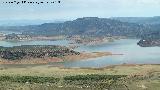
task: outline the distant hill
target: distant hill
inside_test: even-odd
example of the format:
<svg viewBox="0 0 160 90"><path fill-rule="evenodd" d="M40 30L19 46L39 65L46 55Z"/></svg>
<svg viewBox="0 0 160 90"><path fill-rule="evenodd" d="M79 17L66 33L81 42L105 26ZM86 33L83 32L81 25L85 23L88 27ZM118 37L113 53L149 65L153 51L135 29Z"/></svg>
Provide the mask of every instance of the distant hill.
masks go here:
<svg viewBox="0 0 160 90"><path fill-rule="evenodd" d="M71 21L62 22L56 23L45 23L40 25L36 25L18 26L2 26L0 27L0 31L7 31L18 32L24 34L24 35L37 36L41 35L42 36L50 36L65 35L67 36L78 35L86 37L95 37L114 36L123 36L130 37L141 38L141 39L137 44L141 46L160 46L160 17L126 17L108 18L89 17L85 17L83 18L79 18L75 20Z"/></svg>
<svg viewBox="0 0 160 90"><path fill-rule="evenodd" d="M0 20L0 26L20 26L33 25L39 25L47 22L48 23L52 23L50 22L54 23L52 22L56 23L65 22L62 20Z"/></svg>
<svg viewBox="0 0 160 90"><path fill-rule="evenodd" d="M89 17L85 17L83 18L79 18L75 20L71 21L67 21L63 23L46 23L39 25L21 26L5 27L1 27L0 29L3 30L16 31L23 32L23 34L36 35L74 35L91 36L121 36L136 37L140 37L141 35L150 31L150 25L142 25L134 23L122 22L118 20L114 20L107 18Z"/></svg>
<svg viewBox="0 0 160 90"><path fill-rule="evenodd" d="M156 16L154 17L113 17L110 19L117 20L118 20L122 22L134 23L141 24L152 24L150 25L156 24L160 24L160 16Z"/></svg>

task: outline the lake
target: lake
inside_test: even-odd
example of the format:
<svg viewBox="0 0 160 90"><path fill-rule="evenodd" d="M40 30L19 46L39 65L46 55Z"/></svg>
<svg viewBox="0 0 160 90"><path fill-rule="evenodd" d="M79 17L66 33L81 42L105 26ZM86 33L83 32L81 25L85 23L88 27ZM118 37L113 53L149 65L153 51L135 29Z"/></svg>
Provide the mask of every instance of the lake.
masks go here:
<svg viewBox="0 0 160 90"><path fill-rule="evenodd" d="M114 54L124 54L122 55L110 56L106 56L97 58L84 60L79 61L75 61L60 63L66 67L104 67L110 65L114 65L126 63L129 64L160 64L160 47L141 47L137 45L138 39L122 39L120 40L116 40L116 41L101 45L93 46L86 46L80 45L80 47L75 49L77 51L94 52L111 52ZM65 40L60 40L58 41L22 41L20 42L0 41L0 46L10 47L14 46L27 45L60 45L65 46L69 45L69 41Z"/></svg>
<svg viewBox="0 0 160 90"><path fill-rule="evenodd" d="M64 66L65 65L67 67L104 67L108 65L114 65L127 63L128 64L160 64L160 47L141 47L137 45L137 41L138 43L139 39L122 39L120 40L116 40L115 42L111 42L107 44L100 45L94 46L82 46L76 49L76 51L96 52L104 51L105 52L112 52L114 54L125 54L123 55L111 56L107 56L98 58L85 60L79 61L69 62L65 62Z"/></svg>
<svg viewBox="0 0 160 90"><path fill-rule="evenodd" d="M17 46L26 45L58 45L65 46L69 44L69 41L65 40L53 41L48 41L50 40L44 41L46 40L42 40L38 41L0 41L0 46L9 47Z"/></svg>

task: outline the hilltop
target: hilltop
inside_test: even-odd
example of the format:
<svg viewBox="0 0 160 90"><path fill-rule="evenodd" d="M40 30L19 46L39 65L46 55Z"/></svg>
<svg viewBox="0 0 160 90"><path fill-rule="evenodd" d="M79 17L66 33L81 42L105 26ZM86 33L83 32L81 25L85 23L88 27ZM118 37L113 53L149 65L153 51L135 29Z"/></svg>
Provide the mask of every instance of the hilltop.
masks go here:
<svg viewBox="0 0 160 90"><path fill-rule="evenodd" d="M139 24L149 24L147 25L152 24L150 25L160 24L160 16L155 16L153 17L113 17L110 19L117 20L118 20L122 22L136 23Z"/></svg>
<svg viewBox="0 0 160 90"><path fill-rule="evenodd" d="M133 37L137 37L141 36L141 34L146 32L149 30L149 26L141 25L133 23L123 22L117 20L113 20L108 18L88 17L83 17L85 18L79 18L75 20L71 21L67 21L62 23L46 23L39 25L20 26L5 27L1 27L1 30L14 31L18 31L24 33L22 34L33 35L39 35L48 36L63 35L70 36L74 35L89 36L93 36L97 37L102 36L124 36Z"/></svg>

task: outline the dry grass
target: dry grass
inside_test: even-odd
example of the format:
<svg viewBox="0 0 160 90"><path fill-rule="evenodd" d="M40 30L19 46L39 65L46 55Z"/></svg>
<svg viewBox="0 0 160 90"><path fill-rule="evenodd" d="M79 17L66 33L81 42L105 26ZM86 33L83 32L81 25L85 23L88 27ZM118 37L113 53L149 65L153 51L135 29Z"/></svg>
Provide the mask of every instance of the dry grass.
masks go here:
<svg viewBox="0 0 160 90"><path fill-rule="evenodd" d="M0 75L21 75L25 76L25 75L29 76L27 75L34 76L52 76L61 77L71 75L78 75L95 74L103 74L107 75L105 74L112 75L128 75L132 74L139 73L147 71L160 71L160 65L143 65L127 66L117 66L105 68L95 69L97 68L84 68L86 69L78 68L72 68L68 69L61 67L62 68L58 67L53 67L50 65L34 65L30 66L24 65L19 66L17 65L13 66L9 65L1 65L0 68Z"/></svg>
<svg viewBox="0 0 160 90"><path fill-rule="evenodd" d="M160 65L123 65L113 66L102 68L72 68L54 67L50 65L1 65L0 68L0 77L1 75L14 76L18 75L21 76L43 76L56 77L61 78L67 76L92 74L107 75L128 75L128 77L126 77L130 79L124 79L128 81L132 80L131 81L131 83L126 83L127 87L128 85L129 90L158 90L160 89L159 80L157 80L157 74L154 81L154 77L153 80L149 78L149 79L140 80L132 81L134 80L134 76L133 79L132 76L137 75L145 75L150 73L151 72L160 72ZM71 87L62 87L58 87L59 84L55 86L54 84L50 86L47 85L49 84L40 85L42 84L26 84L7 82L1 82L0 85L0 89L3 90L10 90L11 87L12 89L13 90L90 90L92 89L87 89L83 88L83 89ZM114 90L124 90L124 87L123 89L119 89L119 86L118 88ZM130 76L131 78L129 78ZM121 82L120 84L122 84ZM61 86L61 84L59 85ZM125 90L127 90L126 88Z"/></svg>

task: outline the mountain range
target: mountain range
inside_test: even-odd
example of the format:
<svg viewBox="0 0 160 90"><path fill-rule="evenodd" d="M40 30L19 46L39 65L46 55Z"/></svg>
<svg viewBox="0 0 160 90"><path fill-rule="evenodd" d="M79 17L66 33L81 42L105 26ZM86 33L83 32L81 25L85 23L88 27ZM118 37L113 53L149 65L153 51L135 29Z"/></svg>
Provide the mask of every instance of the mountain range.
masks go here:
<svg viewBox="0 0 160 90"><path fill-rule="evenodd" d="M136 37L140 37L145 34L147 33L147 35L150 31L154 31L158 28L153 28L153 25L139 24L138 23L124 22L119 20L115 20L110 18L106 18L90 17L86 17L82 18L79 18L75 20L71 21L69 21L58 23L45 23L40 25L36 25L18 26L4 26L0 27L0 31L13 31L20 32L24 34L33 35L41 35L50 36L57 35L66 35L68 36L73 35L90 36L96 36L94 37L103 36L119 36Z"/></svg>
<svg viewBox="0 0 160 90"><path fill-rule="evenodd" d="M119 18L121 17L113 18L107 18L89 17L85 17L83 18L79 18L75 20L71 21L62 22L56 23L46 23L38 25L34 25L18 26L2 26L0 27L0 31L14 31L29 35L40 35L49 36L64 35L69 36L73 35L88 36L98 37L103 36L120 36L133 37L144 38L148 36L153 36L155 32L160 32L160 17L146 17L140 18L129 17L125 17ZM146 23L142 23L142 22L146 22ZM148 22L150 22L150 23L151 24L147 23ZM160 38L160 37L156 35L156 36ZM149 21L153 21L151 22ZM150 34L152 35L149 35Z"/></svg>

